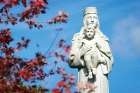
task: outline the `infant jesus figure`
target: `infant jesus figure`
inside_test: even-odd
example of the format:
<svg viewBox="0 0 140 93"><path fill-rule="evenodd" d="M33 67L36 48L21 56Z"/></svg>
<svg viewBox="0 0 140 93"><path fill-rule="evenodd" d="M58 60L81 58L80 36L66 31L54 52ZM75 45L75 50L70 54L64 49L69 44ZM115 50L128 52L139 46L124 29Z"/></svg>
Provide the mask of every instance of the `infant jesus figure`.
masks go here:
<svg viewBox="0 0 140 93"><path fill-rule="evenodd" d="M81 43L81 47L80 51L81 49L81 54L83 57L85 64L86 67L88 71L88 77L89 79L93 78L93 75L96 74L96 69L99 63L101 63L103 58L102 57L100 52L97 46L98 41L97 43L96 40L94 37L95 37L95 33L96 33L94 29L90 27L91 28L86 28L84 31L84 37L81 41L82 45Z"/></svg>

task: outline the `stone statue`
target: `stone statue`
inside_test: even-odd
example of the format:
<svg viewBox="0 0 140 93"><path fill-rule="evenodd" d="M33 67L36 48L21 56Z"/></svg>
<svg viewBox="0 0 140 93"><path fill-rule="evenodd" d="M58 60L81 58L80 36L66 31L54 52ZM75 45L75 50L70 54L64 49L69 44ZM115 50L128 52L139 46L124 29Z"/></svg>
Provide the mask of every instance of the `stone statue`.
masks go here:
<svg viewBox="0 0 140 93"><path fill-rule="evenodd" d="M79 92L82 93L109 93L108 76L108 75L110 72L112 67L113 61L112 53L109 46L109 41L107 37L100 31L99 26L99 21L98 19L96 7L88 7L85 9L84 16L83 25L80 32L75 34L74 35L72 41L72 45L69 57L69 63L70 67L79 69L78 70L78 83L81 87L79 88Z"/></svg>

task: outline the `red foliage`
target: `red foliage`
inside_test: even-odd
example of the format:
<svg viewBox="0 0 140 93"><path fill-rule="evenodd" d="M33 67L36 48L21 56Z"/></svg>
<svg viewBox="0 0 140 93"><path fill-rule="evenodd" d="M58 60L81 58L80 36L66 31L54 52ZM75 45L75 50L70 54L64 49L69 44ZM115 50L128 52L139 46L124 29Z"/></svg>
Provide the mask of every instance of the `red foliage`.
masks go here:
<svg viewBox="0 0 140 93"><path fill-rule="evenodd" d="M45 65L46 63L47 65L46 58L46 57L40 53L37 53L35 58L32 59L28 61L27 60L25 61L24 59L15 57L13 54L16 50L21 50L19 49L25 48L29 45L27 44L31 41L28 39L24 39L26 38L22 37L20 42L17 43L17 47L15 48L9 46L9 43L12 41L8 39L4 40L6 39L3 40L3 38L7 38L5 37L11 38L11 36L10 29L3 30L1 30L1 36L4 36L0 38L2 39L1 44L2 42L1 50L5 55L5 57L1 57L0 60L2 63L0 67L0 76L3 76L7 78L11 78L13 82L14 81L18 79L20 82L21 78L25 80L26 81L37 79L41 80L45 78L47 76L57 74L55 73L56 71L58 75L59 74L63 76L63 80L57 83L57 89L52 90L53 93L64 93L60 91L62 87L64 92L65 90L66 93L71 93L70 89L74 84L75 86L75 77L72 75L68 75L64 69L65 68L59 68L55 71L56 70L50 70L50 72L48 74L44 73L44 72L40 67ZM59 58L63 61L66 61L66 57L63 53L61 54L58 52L53 52L55 53L55 57ZM58 47L64 50L65 52L65 48L66 44L64 40L62 38L59 42ZM13 66L16 66L15 71L13 74L8 74L10 75L4 74L8 72L12 73L11 72L11 68L12 70ZM21 91L20 87L19 86L18 91ZM24 63L24 65L20 66L20 65ZM10 91L12 91L11 89Z"/></svg>
<svg viewBox="0 0 140 93"><path fill-rule="evenodd" d="M47 0L30 0L28 4L27 1L28 0L0 0L0 4L1 2L3 6L0 10L0 21L1 25L3 23L7 23L5 24L11 23L13 25L17 24L17 22L22 21L28 24L31 29L33 26L39 29L42 28L42 25L37 23L38 22L33 21L33 18L38 15L46 12L45 11L45 10L48 4ZM18 6L16 5L20 5L20 1L22 3L25 8L26 9L21 12L22 13L14 14L10 13L10 9L13 7Z"/></svg>
<svg viewBox="0 0 140 93"><path fill-rule="evenodd" d="M2 3L6 5L13 6L17 5L19 2L19 0L0 0L0 3Z"/></svg>
<svg viewBox="0 0 140 93"><path fill-rule="evenodd" d="M22 13L20 21L21 20L23 20L32 18L34 16L45 12L45 7L48 3L43 0L31 0L30 5L26 7L26 10Z"/></svg>
<svg viewBox="0 0 140 93"><path fill-rule="evenodd" d="M2 43L4 45L8 44L14 39L11 38L11 34L10 29L4 29L0 31L0 43Z"/></svg>
<svg viewBox="0 0 140 93"><path fill-rule="evenodd" d="M10 42L14 39L12 39L10 29L4 29L0 31L0 44L1 44L0 48L0 52L2 52L2 55L0 57L0 93L33 93L37 93L36 91L38 90L34 89L29 92L28 89L29 91L28 87L22 88L22 85L20 85L24 82L21 82L21 78L22 78L27 81L27 80L31 80L32 78L39 79L39 80L44 79L46 75L42 69L41 67L47 64L45 56L44 57L41 53L37 53L35 58L34 58L29 61L25 60L22 58L16 57L14 54L15 51L20 50L23 48L26 48L28 45L30 40L23 37L22 37L20 42L17 43L17 47L15 48L10 46ZM2 82L5 82L5 85L2 85ZM40 93L43 93L44 90L39 90L43 92Z"/></svg>
<svg viewBox="0 0 140 93"><path fill-rule="evenodd" d="M53 89L51 93L64 93L64 91L67 93L71 93L70 89L70 87L76 84L74 83L75 79L70 75L68 75L64 69L64 68L52 69L46 74L43 69L43 66L48 64L47 63L46 58L43 54L39 53L37 53L35 57L29 60L15 56L15 52L19 51L24 48L27 48L29 43L30 43L30 40L23 37L22 36L21 41L17 42L17 46L15 47L10 46L10 42L14 41L13 40L10 29L2 29L4 30L0 30L0 52L2 52L2 55L0 55L0 93L43 93L49 90L41 89L43 88L38 89L37 87L29 86L23 86L23 80L25 80L25 82L31 81L35 82L37 80L42 80L47 76L58 74L62 75L63 80L57 83L57 88ZM29 0L27 3L27 0L0 0L0 3L2 6L0 10L0 24L6 23L5 24L11 23L9 24L15 25L19 22L24 22L28 24L30 29L31 28L35 27L39 29L43 27L43 25L36 22L34 18L39 15L45 13L45 10L48 4L47 0ZM60 40L58 48L62 48L65 53L53 52L53 57L55 57L61 61L66 62L67 58L65 54L69 52L70 46L66 44L64 40ZM49 23L49 24L58 23L66 23L68 18L68 14L63 11L60 11L57 16L54 17ZM25 9L20 13L11 14L10 9L16 6L20 5L21 3ZM56 64L59 61L55 61ZM59 29L57 30L61 30L63 29ZM63 90L60 89L62 88Z"/></svg>
<svg viewBox="0 0 140 93"><path fill-rule="evenodd" d="M8 81L3 79L3 81L1 78L0 83L0 93L46 93L44 92L48 90L44 89L34 88L22 86L20 81L19 80L11 81L10 80Z"/></svg>
<svg viewBox="0 0 140 93"><path fill-rule="evenodd" d="M48 4L46 1L42 0L32 0L31 3L31 5L39 7L45 7L46 4Z"/></svg>
<svg viewBox="0 0 140 93"><path fill-rule="evenodd" d="M38 53L36 56L36 58L31 60L32 61L27 62L27 63L19 72L19 76L21 77L25 80L29 80L29 79L37 77L37 78L44 79L46 75L42 69L39 69L37 68L44 65L45 64L47 64L44 56L43 55ZM37 70L34 71L34 69L38 69Z"/></svg>
<svg viewBox="0 0 140 93"><path fill-rule="evenodd" d="M27 4L26 0L22 0L22 4L23 4L25 8Z"/></svg>
<svg viewBox="0 0 140 93"><path fill-rule="evenodd" d="M32 20L27 20L26 22L29 26L30 29L34 27L38 28L39 29L43 27L43 25L37 23L35 20L31 19Z"/></svg>
<svg viewBox="0 0 140 93"><path fill-rule="evenodd" d="M56 86L58 87L56 88L55 88L51 91L55 91L52 93L58 93L56 92L61 93L72 93L70 89L71 89L71 87L75 85L75 76L73 74L69 75L67 74L64 68L59 68L59 66L57 69L57 73L63 76L63 80L62 80L58 82L57 82Z"/></svg>
<svg viewBox="0 0 140 93"><path fill-rule="evenodd" d="M32 72L33 71L28 71L24 69L25 70L20 70L19 72L19 76L23 78L25 80L27 80L32 79L30 78L34 76Z"/></svg>
<svg viewBox="0 0 140 93"><path fill-rule="evenodd" d="M65 53L69 53L70 51L70 47L71 49L70 45L68 45L66 44L64 39L61 39L58 44L59 48L62 48L63 49Z"/></svg>
<svg viewBox="0 0 140 93"><path fill-rule="evenodd" d="M65 87L66 86L65 81L61 80L63 81L59 81L57 84L58 87Z"/></svg>
<svg viewBox="0 0 140 93"><path fill-rule="evenodd" d="M63 93L58 89L56 88L52 90L52 93Z"/></svg>
<svg viewBox="0 0 140 93"><path fill-rule="evenodd" d="M68 14L63 11L59 11L57 16L53 17L52 19L48 20L48 24L63 23L67 23L68 15Z"/></svg>
<svg viewBox="0 0 140 93"><path fill-rule="evenodd" d="M57 85L56 83L57 88L55 88L51 91L53 91L53 93L58 93L56 92L61 93L72 93L71 90L72 86L75 86L75 76L72 74L70 74L70 75L66 73L65 69L61 67L57 67L57 68L56 72L61 75L62 75L62 79L63 78L61 81L57 82ZM56 51L55 50L54 55L57 59L61 59L61 61L66 62L67 62L67 58L66 54L70 52L67 51L70 49L70 46L66 44L65 40L63 39L61 39L58 43L58 48L60 48L62 50L61 53ZM58 61L55 61L55 65L57 62ZM63 50L63 54L62 52ZM66 49L67 48L69 49ZM51 53L52 55L52 52Z"/></svg>

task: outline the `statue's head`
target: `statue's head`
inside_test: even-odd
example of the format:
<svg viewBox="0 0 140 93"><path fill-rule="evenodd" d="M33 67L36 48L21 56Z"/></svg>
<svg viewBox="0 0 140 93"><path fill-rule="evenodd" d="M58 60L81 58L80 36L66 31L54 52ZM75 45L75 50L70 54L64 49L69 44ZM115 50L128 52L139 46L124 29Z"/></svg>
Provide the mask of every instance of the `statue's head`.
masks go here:
<svg viewBox="0 0 140 93"><path fill-rule="evenodd" d="M96 7L87 7L84 12L84 21L83 19L84 23L84 26L88 27L89 26L90 26L94 29L96 29L99 24L98 19Z"/></svg>
<svg viewBox="0 0 140 93"><path fill-rule="evenodd" d="M92 40L93 39L95 34L95 30L91 27L87 27L89 28L84 29L84 37L89 40Z"/></svg>

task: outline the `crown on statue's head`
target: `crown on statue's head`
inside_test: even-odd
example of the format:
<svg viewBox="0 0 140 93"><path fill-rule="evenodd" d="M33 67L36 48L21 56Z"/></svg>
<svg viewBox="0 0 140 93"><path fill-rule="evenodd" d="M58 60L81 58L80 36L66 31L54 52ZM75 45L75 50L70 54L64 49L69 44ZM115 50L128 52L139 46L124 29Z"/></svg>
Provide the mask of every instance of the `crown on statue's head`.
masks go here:
<svg viewBox="0 0 140 93"><path fill-rule="evenodd" d="M97 14L97 10L96 7L86 7L84 13L84 15L91 14Z"/></svg>

